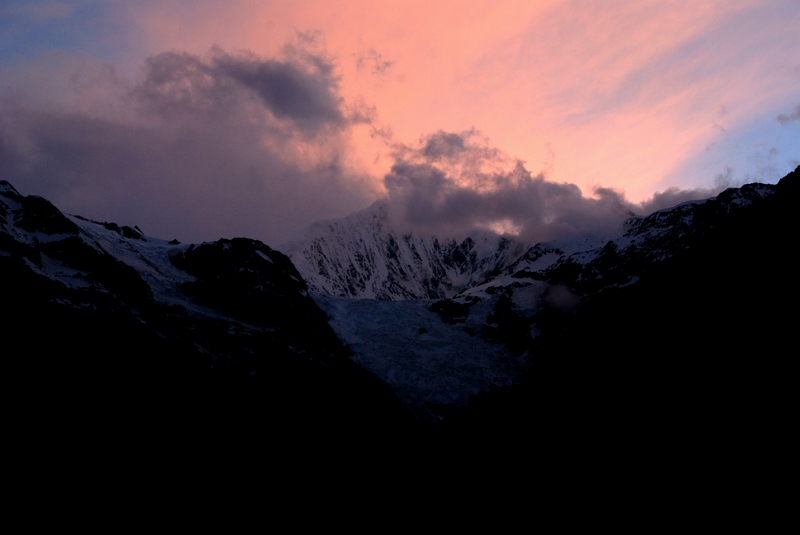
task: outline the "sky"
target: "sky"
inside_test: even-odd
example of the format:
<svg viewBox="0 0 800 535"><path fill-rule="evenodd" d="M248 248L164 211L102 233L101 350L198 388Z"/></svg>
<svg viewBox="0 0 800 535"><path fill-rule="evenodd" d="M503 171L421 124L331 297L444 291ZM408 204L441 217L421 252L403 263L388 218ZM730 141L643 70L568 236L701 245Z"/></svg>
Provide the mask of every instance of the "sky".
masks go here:
<svg viewBox="0 0 800 535"><path fill-rule="evenodd" d="M23 194L43 196L67 213L139 227L149 236L193 243L246 235L275 247L294 239L313 221L342 217L387 197L396 216L413 227L452 232L478 226L545 239L616 225L631 212L643 214L750 182L774 183L800 164L800 3L795 0L459 0L289 0L68 0L36 1L0 0L0 176Z"/></svg>

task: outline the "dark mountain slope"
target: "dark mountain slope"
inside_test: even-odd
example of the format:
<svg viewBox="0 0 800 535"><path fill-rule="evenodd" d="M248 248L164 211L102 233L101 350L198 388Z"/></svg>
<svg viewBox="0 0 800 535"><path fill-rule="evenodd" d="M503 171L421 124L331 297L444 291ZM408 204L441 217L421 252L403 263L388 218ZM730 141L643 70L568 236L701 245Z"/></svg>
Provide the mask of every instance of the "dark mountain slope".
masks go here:
<svg viewBox="0 0 800 535"><path fill-rule="evenodd" d="M606 288L584 299L578 311L549 310L540 324L541 334L531 343L532 365L523 383L474 398L464 411L456 411L442 427L443 435L458 441L475 436L493 436L495 440L528 444L573 459L577 466L586 467L586 462L598 462L591 469L643 463L655 477L698 469L698 462L717 477L736 477L736 465L751 468L756 455L767 468L788 452L796 394L795 309L800 293L796 269L797 206L800 201L800 171L796 170L778 183L775 193L732 210L717 210L729 196L743 193L732 189L707 206L705 218L694 219L695 230L661 262L648 263L635 284Z"/></svg>
<svg viewBox="0 0 800 535"><path fill-rule="evenodd" d="M146 441L157 440L164 445L193 443L204 452L223 446L253 450L295 441L351 434L369 438L409 431L414 423L385 384L351 361L287 257L254 240L238 239L188 246L148 238L136 229L64 215L43 198L21 196L8 182L0 183L0 292L4 314L0 327L4 389L13 403L12 427L21 430L13 436L36 449L58 441L65 448L96 439Z"/></svg>

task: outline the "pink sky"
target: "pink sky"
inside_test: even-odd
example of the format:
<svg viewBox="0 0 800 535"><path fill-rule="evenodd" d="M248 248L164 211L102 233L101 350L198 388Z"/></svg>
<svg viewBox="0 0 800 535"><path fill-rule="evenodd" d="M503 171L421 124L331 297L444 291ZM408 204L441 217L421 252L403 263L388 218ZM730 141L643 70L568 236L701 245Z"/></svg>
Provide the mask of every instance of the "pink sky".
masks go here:
<svg viewBox="0 0 800 535"><path fill-rule="evenodd" d="M273 54L298 31L316 31L341 70L343 96L350 101L360 97L376 108L380 122L390 128L395 142L411 143L438 130L461 131L476 127L509 155L523 159L532 172L545 171L551 180L574 183L587 190L596 185L619 188L633 201L640 201L669 186L712 187L714 175L725 170L709 161L704 177L682 175L685 164L714 144L725 141L726 133L758 119L774 120L777 111L788 111L800 101L800 43L793 34L800 25L800 6L795 2L733 1L605 1L601 2L559 1L301 1L281 2L246 1L170 3L130 14L144 33L149 51L176 49L204 53L214 43L226 49L246 49L267 55ZM370 168L380 177L388 163L385 159ZM373 154L361 148L365 162L374 161ZM800 151L782 156L797 161Z"/></svg>
<svg viewBox="0 0 800 535"><path fill-rule="evenodd" d="M289 209L335 218L386 194L385 179L401 150L420 148L436 132L479 132L485 145L521 161L533 176L541 173L548 182L576 184L588 198L596 187L610 188L636 204L672 187L716 191L721 186L754 181L774 182L798 165L800 158L800 39L800 4L793 0L667 1L663 0L549 1L416 0L366 1L147 0L111 4L91 1L25 2L0 10L16 26L0 27L0 52L15 60L0 64L6 123L31 134L6 133L6 143L22 152L39 138L32 117L53 105L111 123L121 121L130 130L153 119L127 109L130 90L141 79L145 60L169 50L207 59L213 46L232 56L245 53L264 60L307 61L309 53L335 67L327 81L349 123L323 143L300 136L289 141L275 134L277 126L247 126L272 155L264 160L255 146L238 145L238 192L225 192L232 204L253 202L244 212L257 216L256 189L242 194L247 173L271 177L270 169L299 177L296 188L314 188L308 175L324 167L338 185L313 201L287 186L267 186L262 201L287 227L270 234L266 223L254 231L260 238L281 239L291 234L288 226L308 223L315 215L289 217ZM82 189L20 173L30 193L56 195L78 213L105 202L107 208L129 202L130 190L111 185L102 199L86 184ZM182 188L204 205L212 205L208 184L164 183L189 171L177 163L159 167L151 157L146 172L158 177L159 199L168 199ZM144 199L124 217L144 217L158 231L175 221L158 214L169 202ZM250 220L241 210L230 216L220 207L219 220L242 221L218 228L221 233L244 233ZM52 46L37 37L46 20L55 23L61 40ZM182 133L167 134L160 130L169 146L203 146L209 139L187 141ZM454 176L452 185L470 186L470 178ZM153 149L143 141L135 149L152 156ZM359 109L369 120L351 120Z"/></svg>

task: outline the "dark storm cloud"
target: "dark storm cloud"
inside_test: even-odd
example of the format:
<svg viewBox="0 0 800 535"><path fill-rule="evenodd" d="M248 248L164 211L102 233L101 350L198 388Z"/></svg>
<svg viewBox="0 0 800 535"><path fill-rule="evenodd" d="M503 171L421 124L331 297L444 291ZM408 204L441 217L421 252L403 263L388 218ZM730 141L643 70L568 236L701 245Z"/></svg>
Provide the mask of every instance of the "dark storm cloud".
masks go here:
<svg viewBox="0 0 800 535"><path fill-rule="evenodd" d="M243 91L257 97L276 118L290 121L307 135L312 135L329 126L342 127L346 121L342 111L342 100L338 93L338 82L333 73L333 66L320 56L309 55L301 61L282 61L261 58L249 53L230 54L215 48L208 57L202 58L185 53L167 52L148 59L145 64L144 78L135 91L136 97L168 116L183 110L218 111L241 99Z"/></svg>
<svg viewBox="0 0 800 535"><path fill-rule="evenodd" d="M456 157L466 149L464 137L459 134L440 131L428 138L422 150L424 156L433 161L437 161L443 158L451 158Z"/></svg>
<svg viewBox="0 0 800 535"><path fill-rule="evenodd" d="M547 181L542 174L533 176L521 161L509 158L493 147L475 131L457 133L439 132L426 139L416 148L400 147L396 155L396 161L385 180L392 204L403 223L415 228L453 233L464 232L476 227L496 228L507 227L513 228L526 238L537 241L573 236L588 232L604 235L618 231L623 220L631 214L622 197L605 190L599 190L594 198L584 197L578 186Z"/></svg>
<svg viewBox="0 0 800 535"><path fill-rule="evenodd" d="M800 104L798 104L793 111L788 114L781 114L777 116L777 120L783 125L787 124L794 121L800 120Z"/></svg>
<svg viewBox="0 0 800 535"><path fill-rule="evenodd" d="M290 119L305 128L315 132L326 125L340 125L345 121L341 110L342 100L338 95L338 86L336 78L332 74L332 67L317 56L310 64L316 68L312 70L304 69L293 63L274 61L263 61L251 56L237 57L223 55L215 58L215 65L220 73L227 76L254 91L277 117Z"/></svg>
<svg viewBox="0 0 800 535"><path fill-rule="evenodd" d="M459 235L476 227L512 229L528 240L541 241L579 236L588 233L610 237L620 232L623 221L634 214L643 215L687 201L707 198L716 194L723 186L713 190L681 190L674 188L656 194L648 201L640 204L628 203L623 194L608 188L595 188L589 198L574 184L548 181L542 174L534 175L527 170L523 162L509 157L494 147L474 129L463 133L439 132L423 139L417 147L399 146L395 155L395 162L385 180L395 214L407 227Z"/></svg>
<svg viewBox="0 0 800 535"><path fill-rule="evenodd" d="M300 44L280 58L261 58L249 53L229 54L217 48L204 56L171 52L148 58L137 82L126 86L119 76L93 76L91 72L108 72L108 65L98 63L94 71L85 66L68 74L68 81L37 100L19 96L33 93L33 83L22 78L0 97L0 177L11 182L23 194L41 194L69 213L137 226L152 236L195 242L235 236L254 237L275 247L294 237L297 230L319 219L338 217L368 205L374 193L364 186L367 177L355 175L348 162L350 124L369 121L367 106L346 104L339 95L334 65L325 55L305 48ZM76 92L82 76L91 77L94 83L91 96Z"/></svg>

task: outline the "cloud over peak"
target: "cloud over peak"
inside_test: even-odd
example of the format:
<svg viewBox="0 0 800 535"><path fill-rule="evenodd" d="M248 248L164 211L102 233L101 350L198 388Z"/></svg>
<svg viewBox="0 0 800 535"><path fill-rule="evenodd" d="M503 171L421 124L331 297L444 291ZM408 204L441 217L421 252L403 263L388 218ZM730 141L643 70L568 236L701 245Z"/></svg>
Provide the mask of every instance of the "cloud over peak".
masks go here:
<svg viewBox="0 0 800 535"><path fill-rule="evenodd" d="M454 233L466 232L476 227L515 229L528 240L543 241L584 232L607 233L617 228L629 213L616 196L602 195L597 198L585 198L576 185L550 182L541 174L533 175L520 160L510 157L491 145L487 139L475 130L457 133L440 131L425 138L416 147L400 146L396 152L395 162L385 180L390 201L404 223L412 227Z"/></svg>
<svg viewBox="0 0 800 535"><path fill-rule="evenodd" d="M415 146L400 145L395 148L394 163L384 180L392 211L399 222L409 228L437 233L462 234L476 227L511 231L532 242L574 237L585 234L612 236L619 232L623 221L635 213L644 214L682 202L712 196L716 190L683 190L672 188L640 204L628 202L622 193L609 188L598 187L587 197L576 184L551 182L541 173L533 175L522 160L510 157L492 145L484 135L474 129L463 132L449 132L439 131L424 138Z"/></svg>

